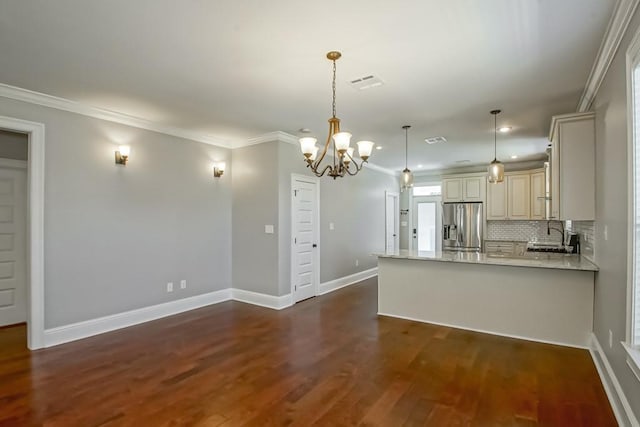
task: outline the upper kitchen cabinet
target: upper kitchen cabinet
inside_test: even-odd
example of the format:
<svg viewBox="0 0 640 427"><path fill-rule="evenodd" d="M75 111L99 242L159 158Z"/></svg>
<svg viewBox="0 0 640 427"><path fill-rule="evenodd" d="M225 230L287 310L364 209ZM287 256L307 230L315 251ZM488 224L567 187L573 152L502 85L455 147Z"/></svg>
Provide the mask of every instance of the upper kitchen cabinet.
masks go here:
<svg viewBox="0 0 640 427"><path fill-rule="evenodd" d="M595 116L594 112L559 115L552 118L550 134L551 152L550 202L551 206L549 219L566 220L595 220Z"/></svg>
<svg viewBox="0 0 640 427"><path fill-rule="evenodd" d="M513 172L506 172L504 181L500 183L487 183L487 220L519 220L544 219L545 213L545 175L542 169Z"/></svg>
<svg viewBox="0 0 640 427"><path fill-rule="evenodd" d="M546 216L545 205L546 194L545 193L545 173L544 170L535 172L530 175L530 188L531 194L530 209L530 218L533 219L543 220Z"/></svg>
<svg viewBox="0 0 640 427"><path fill-rule="evenodd" d="M442 181L443 202L484 202L486 191L486 174L464 174L459 175L444 177Z"/></svg>

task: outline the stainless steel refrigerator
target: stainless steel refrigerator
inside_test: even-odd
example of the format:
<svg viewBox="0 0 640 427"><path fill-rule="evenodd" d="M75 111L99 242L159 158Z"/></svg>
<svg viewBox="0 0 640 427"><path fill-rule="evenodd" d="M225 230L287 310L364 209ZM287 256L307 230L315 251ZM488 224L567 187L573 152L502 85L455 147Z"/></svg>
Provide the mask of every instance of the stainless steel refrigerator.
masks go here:
<svg viewBox="0 0 640 427"><path fill-rule="evenodd" d="M443 219L442 223L443 229L442 235L443 239L442 249L450 251L481 251L483 239L483 206L481 202L475 203L443 203Z"/></svg>

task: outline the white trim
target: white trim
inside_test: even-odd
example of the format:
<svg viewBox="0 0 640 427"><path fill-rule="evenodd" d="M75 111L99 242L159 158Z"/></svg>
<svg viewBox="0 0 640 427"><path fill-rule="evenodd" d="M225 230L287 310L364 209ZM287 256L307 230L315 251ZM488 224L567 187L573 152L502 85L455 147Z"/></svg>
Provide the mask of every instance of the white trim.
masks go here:
<svg viewBox="0 0 640 427"><path fill-rule="evenodd" d="M621 343L627 354L626 360L627 364L635 376L640 382L640 350L637 349L630 346L625 342L621 342Z"/></svg>
<svg viewBox="0 0 640 427"><path fill-rule="evenodd" d="M393 242L395 250L399 250L400 242L400 229L399 225L400 219L400 197L399 193L387 191L385 189L385 252L388 247L387 239L389 234L387 228L388 224L387 217L388 208L387 204L390 196L394 201L393 211L395 212L394 217L395 220L393 225L394 229L394 242Z"/></svg>
<svg viewBox="0 0 640 427"><path fill-rule="evenodd" d="M518 339L526 341L536 342L574 348L584 349L588 349L588 347L578 345L555 341L538 339L511 334L500 333L481 329L472 328L464 326L439 322L421 320L416 318L387 313L378 311L378 316L384 316L424 323L431 324L464 330L492 335Z"/></svg>
<svg viewBox="0 0 640 427"><path fill-rule="evenodd" d="M27 221L28 241L28 290L29 298L27 328L27 347L32 350L44 347L44 216L45 132L45 126L41 123L31 122L8 117L0 116L0 129L4 129L27 133L29 138L28 169L28 217Z"/></svg>
<svg viewBox="0 0 640 427"><path fill-rule="evenodd" d="M362 281L378 275L378 269L379 268L375 267L370 269L359 272L320 284L319 295L323 295L351 285Z"/></svg>
<svg viewBox="0 0 640 427"><path fill-rule="evenodd" d="M10 169L27 169L28 167L28 161L23 160L19 160L4 158L0 158L0 167Z"/></svg>
<svg viewBox="0 0 640 427"><path fill-rule="evenodd" d="M601 84L604 79L619 46L623 38L634 12L638 4L639 0L618 0L615 6L595 61L593 65L586 83L582 94L577 106L577 112L583 112L589 110L595 98Z"/></svg>
<svg viewBox="0 0 640 427"><path fill-rule="evenodd" d="M28 103L70 112L86 116L148 130L164 134L226 148L232 148L231 142L212 136L180 128L162 125L149 120L114 111L104 109L88 105L78 102L17 87L4 84L0 84L0 96Z"/></svg>
<svg viewBox="0 0 640 427"><path fill-rule="evenodd" d="M149 120L126 114L89 105L83 103L22 88L0 83L0 97L3 97L23 102L69 112L137 128L148 130L189 140L230 149L235 149L267 142L278 141L298 145L298 138L288 133L280 131L271 132L244 140L227 140L211 135L192 131L187 129L163 125ZM398 176L398 173L374 164L365 163L366 167L393 176Z"/></svg>
<svg viewBox="0 0 640 427"><path fill-rule="evenodd" d="M111 315L45 330L44 335L44 341L45 347L53 346L124 328L146 322L230 300L231 296L230 288L177 300Z"/></svg>
<svg viewBox="0 0 640 427"><path fill-rule="evenodd" d="M279 297L245 290L233 288L231 290L231 296L233 300L260 306L277 310L280 310L289 307L293 304L292 294L287 294Z"/></svg>
<svg viewBox="0 0 640 427"><path fill-rule="evenodd" d="M251 138L247 139L244 143L234 144L233 148L237 148L265 143L270 142L282 142L287 143L298 146L299 142L297 137L288 133L280 131L275 131Z"/></svg>
<svg viewBox="0 0 640 427"><path fill-rule="evenodd" d="M290 184L291 197L290 202L290 223L291 227L290 246L290 293L292 301L291 304L295 304L294 299L295 293L294 289L295 265L295 224L293 219L295 218L294 187L295 182L298 181L314 184L316 189L316 212L315 210L316 226L314 232L314 239L317 243L313 261L315 266L313 279L314 283L314 296L319 295L320 273L320 208L320 181L318 177L292 173Z"/></svg>
<svg viewBox="0 0 640 427"><path fill-rule="evenodd" d="M591 343L589 350L614 413L620 426L636 426L640 425L637 420L620 384L619 383L605 353L596 336L592 332L591 337Z"/></svg>

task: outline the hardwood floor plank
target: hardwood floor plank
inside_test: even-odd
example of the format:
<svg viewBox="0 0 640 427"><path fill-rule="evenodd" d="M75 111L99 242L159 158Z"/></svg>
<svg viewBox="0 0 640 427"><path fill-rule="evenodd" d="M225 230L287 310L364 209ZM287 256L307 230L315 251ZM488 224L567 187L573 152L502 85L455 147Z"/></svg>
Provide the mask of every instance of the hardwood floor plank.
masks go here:
<svg viewBox="0 0 640 427"><path fill-rule="evenodd" d="M48 349L31 352L27 351L25 325L0 329L0 426L275 426L420 426L616 426L616 422L588 351L488 335L446 327L377 316L376 279L371 279L278 312L237 302L227 302Z"/></svg>

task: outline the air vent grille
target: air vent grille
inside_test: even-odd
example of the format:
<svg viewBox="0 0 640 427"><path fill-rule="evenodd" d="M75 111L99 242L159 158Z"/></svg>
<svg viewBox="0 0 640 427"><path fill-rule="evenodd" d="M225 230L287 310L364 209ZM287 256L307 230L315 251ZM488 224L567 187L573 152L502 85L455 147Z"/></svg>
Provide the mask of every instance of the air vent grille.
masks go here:
<svg viewBox="0 0 640 427"><path fill-rule="evenodd" d="M370 89L376 87L382 86L384 83L379 77L372 75L368 75L350 81L350 85L357 90L365 90Z"/></svg>
<svg viewBox="0 0 640 427"><path fill-rule="evenodd" d="M437 136L433 137L425 138L425 142L428 144L445 143L447 142L446 138L442 136Z"/></svg>

